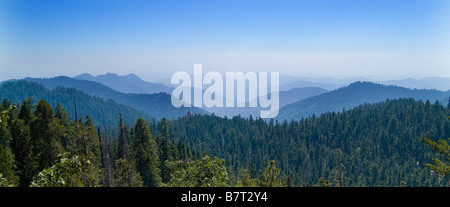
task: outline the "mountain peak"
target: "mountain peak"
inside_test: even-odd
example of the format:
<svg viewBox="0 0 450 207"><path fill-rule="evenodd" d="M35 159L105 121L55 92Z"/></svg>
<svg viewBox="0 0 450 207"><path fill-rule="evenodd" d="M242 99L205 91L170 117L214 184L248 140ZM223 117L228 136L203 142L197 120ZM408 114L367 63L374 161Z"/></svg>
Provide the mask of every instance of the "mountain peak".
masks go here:
<svg viewBox="0 0 450 207"><path fill-rule="evenodd" d="M85 73L74 77L74 78L83 80L87 80L97 82L109 87L117 91L124 93L136 93L134 94L145 93L150 94L163 92L170 93L173 89L170 88L163 85L144 81L140 77L133 73L126 75L121 76L115 73L108 72L108 73L103 74L93 77L92 75Z"/></svg>
<svg viewBox="0 0 450 207"><path fill-rule="evenodd" d="M72 78L79 79L90 79L94 78L91 74L87 73L83 73L77 76L75 76Z"/></svg>
<svg viewBox="0 0 450 207"><path fill-rule="evenodd" d="M127 75L124 76L127 78L133 79L142 80L140 77L133 73L131 73Z"/></svg>
<svg viewBox="0 0 450 207"><path fill-rule="evenodd" d="M354 82L350 84L346 87L343 88L353 88L370 87L381 87L386 86L381 84L371 82L363 81L358 81Z"/></svg>
<svg viewBox="0 0 450 207"><path fill-rule="evenodd" d="M109 72L103 75L98 75L97 77L101 76L112 77L119 77L119 75L115 73L111 73Z"/></svg>

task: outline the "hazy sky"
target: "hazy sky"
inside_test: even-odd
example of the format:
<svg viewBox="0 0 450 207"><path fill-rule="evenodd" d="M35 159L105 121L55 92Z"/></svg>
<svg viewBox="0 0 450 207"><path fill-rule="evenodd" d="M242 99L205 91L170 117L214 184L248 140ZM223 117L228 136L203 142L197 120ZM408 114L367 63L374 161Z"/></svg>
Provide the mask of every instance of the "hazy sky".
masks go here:
<svg viewBox="0 0 450 207"><path fill-rule="evenodd" d="M95 75L112 72L122 75L134 73L146 80L155 80L161 77L170 77L175 71L185 71L193 73L193 63L203 63L203 72L212 71L224 72L229 71L272 71L295 76L322 77L365 77L377 79L438 76L450 78L450 0L324 0L295 1L272 0L206 0L202 1L182 0L177 1L161 0L152 1L112 0L0 0L0 80L27 77L48 77L61 75L72 76L87 72Z"/></svg>

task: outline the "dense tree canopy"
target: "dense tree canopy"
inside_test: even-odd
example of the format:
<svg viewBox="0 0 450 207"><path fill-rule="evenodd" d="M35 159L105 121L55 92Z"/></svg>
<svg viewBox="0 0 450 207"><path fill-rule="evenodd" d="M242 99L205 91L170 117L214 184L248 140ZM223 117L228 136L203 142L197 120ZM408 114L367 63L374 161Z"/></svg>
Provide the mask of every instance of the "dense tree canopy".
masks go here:
<svg viewBox="0 0 450 207"><path fill-rule="evenodd" d="M428 101L424 102L411 99L386 100L377 104L364 104L348 111L324 113L320 116L312 116L308 118L303 118L299 121L281 122L270 120L237 117L229 118L222 118L211 115L190 115L170 122L171 132L175 138L196 148L199 152L220 157L226 160L226 164L229 169L231 179L235 181L239 178L232 176L244 174L253 163L258 172L262 172L270 161L274 159L281 171L279 176L284 184L290 179L295 186L315 186L321 177L329 181L331 186L339 186L339 178L342 173L343 186L439 186L448 185L448 177L441 178L432 173L423 164L432 160L433 154L421 141L421 137L426 137L432 140L436 140L450 136L450 124L447 118L450 113L450 108L442 106L439 102L432 104ZM341 173L339 173L339 149L341 153Z"/></svg>
<svg viewBox="0 0 450 207"><path fill-rule="evenodd" d="M134 125L124 122L119 114L116 118L119 124L115 127L96 128L89 114L75 121L59 103L54 109L42 98L35 106L31 99L24 99L20 107L16 107L6 98L0 107L0 186L123 186L342 186L449 186L448 167L445 163L448 159L448 145L443 139L450 136L450 108L442 106L439 102L433 104L409 99L389 100L376 104L365 104L348 111L332 112L288 122L238 117L222 118L212 115L199 115L189 114L178 119L147 122L144 118L137 119ZM433 159L436 154L426 146L428 145L444 156L446 160ZM432 160L436 165L426 164Z"/></svg>

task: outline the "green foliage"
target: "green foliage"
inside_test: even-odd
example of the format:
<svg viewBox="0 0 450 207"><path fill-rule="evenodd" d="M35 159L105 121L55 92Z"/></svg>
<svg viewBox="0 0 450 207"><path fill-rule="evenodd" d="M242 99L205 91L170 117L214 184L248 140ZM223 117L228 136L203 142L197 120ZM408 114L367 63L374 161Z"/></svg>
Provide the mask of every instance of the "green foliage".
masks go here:
<svg viewBox="0 0 450 207"><path fill-rule="evenodd" d="M31 123L34 117L33 118L32 109L33 99L31 98L27 98L22 101L22 105L20 106L20 110L18 118L19 118L25 121L25 125L26 123L27 125Z"/></svg>
<svg viewBox="0 0 450 207"><path fill-rule="evenodd" d="M446 161L450 161L450 145L449 145L442 139L438 140L438 142L435 142L430 140L426 138L422 138L422 141L426 143L429 147L433 149L440 154L444 156ZM450 174L450 166L448 165L444 162L439 159L435 158L432 159L435 164L435 165L428 163L423 164L437 173L444 176Z"/></svg>
<svg viewBox="0 0 450 207"><path fill-rule="evenodd" d="M170 178L170 173L165 164L166 161L174 161L174 157L172 156L171 149L170 151L171 146L169 142L169 135L168 128L169 128L167 120L164 117L161 121L161 132L159 140L160 156L160 165L162 181L164 182L168 182Z"/></svg>
<svg viewBox="0 0 450 207"><path fill-rule="evenodd" d="M14 158L10 148L4 147L0 145L0 174L2 174L5 179L10 183L14 185L17 185L18 181L19 178L14 174L14 167L13 162L14 164Z"/></svg>
<svg viewBox="0 0 450 207"><path fill-rule="evenodd" d="M36 106L35 115L36 119L31 123L31 131L35 148L34 152L36 157L38 157L39 164L38 170L42 170L51 166L56 163L59 154L63 151L62 146L60 140L64 135L64 127L60 125L60 121L55 117L51 106L44 100L42 98Z"/></svg>
<svg viewBox="0 0 450 207"><path fill-rule="evenodd" d="M33 105L32 100L38 100L43 99L47 101L51 106L56 107L59 102L67 112L70 117L75 117L74 105L74 101L76 102L78 117L85 117L88 113L92 118L95 126L115 127L119 125L117 117L119 116L118 108L120 108L122 114L126 117L125 122L131 123L141 116L150 121L152 117L144 113L129 106L121 104L112 100L109 98L101 98L99 94L91 96L84 92L73 88L55 87L50 90L39 84L33 82L21 81L7 81L0 84L0 97L6 97L14 103L19 103L26 99L30 98L31 102L27 102L29 106ZM25 112L31 111L31 108L27 107L24 110L24 116L29 114ZM57 108L55 108L55 115L59 118L57 113ZM20 117L28 122L28 118ZM147 107L147 104L140 104Z"/></svg>
<svg viewBox="0 0 450 207"><path fill-rule="evenodd" d="M277 178L277 177L280 173L280 169L277 168L274 160L271 160L269 164L265 170L262 175L262 183L263 187L282 187L281 181L278 179Z"/></svg>
<svg viewBox="0 0 450 207"><path fill-rule="evenodd" d="M424 142L448 158L448 145L445 141L432 142L443 137L450 137L450 123L446 120L450 113L450 108L445 108L439 103L422 102L411 99L390 100L377 104L365 104L350 110L337 113L331 112L291 122L266 121L261 119L234 117L230 119L207 115L190 115L171 121L164 119L158 124L154 119L150 125L143 119L137 119L135 126L125 122L112 127L104 127L102 140L96 132L94 117L86 116L84 120L71 120L62 105L56 103L55 112L44 99L33 106L30 98L23 101L19 111L11 110L1 117L11 117L2 121L3 129L1 133L0 160L1 185L28 186L34 177L33 186L142 186L318 186L337 186L342 172L343 186L448 186L448 180L436 174L447 174L448 170L446 163L436 158L417 137L429 137ZM125 136L130 145L130 159L121 159L119 136ZM69 151L73 157L66 156L64 161L57 155ZM1 107L3 112L10 104L5 100ZM423 164L432 159L436 165ZM340 160L338 150L342 151ZM431 167L432 171L422 166Z"/></svg>
<svg viewBox="0 0 450 207"><path fill-rule="evenodd" d="M73 120L61 104L57 104L54 112L49 103L42 99L36 105L32 106L32 99L23 100L19 113L15 113L14 108L5 98L1 107L2 123L0 151L0 171L2 175L1 186L19 186L23 187L32 186L62 187L77 186L94 187L104 185L108 187L113 186L119 187L132 186L160 186L162 182L160 164L160 155L165 155L164 161L174 161L178 159L190 159L193 153L189 147L178 141L176 144L169 139L168 122L163 120L163 131L158 136L164 143L165 148L160 150L155 137L152 133L148 124L142 117L138 119L135 125L129 133L120 115L118 128L105 128L105 134L100 144L100 129L97 131L92 118L87 114L84 120ZM109 140L106 138L108 134L116 139ZM127 159L120 159L125 153ZM129 149L128 140L130 142L132 150ZM119 140L125 140L122 144Z"/></svg>
<svg viewBox="0 0 450 207"><path fill-rule="evenodd" d="M386 100L387 99L397 99L406 97L415 99L415 100L446 101L450 95L450 91L443 91L423 89L411 89L395 86L389 86L368 82L355 82L346 87L341 88L293 103L285 107L280 108L278 116L275 118L281 121L294 119L295 120L299 120L303 117L309 117L314 114L318 115L329 112L338 112L343 110L341 109L351 109L365 103L375 104Z"/></svg>
<svg viewBox="0 0 450 207"><path fill-rule="evenodd" d="M198 108L190 107L189 108L185 107L176 108L171 103L171 95L166 93L144 94L122 93L114 90L99 83L95 82L82 80L66 77L57 77L53 78L43 79L33 78L25 79L26 81L35 82L41 84L47 88L56 91L65 90L67 94L72 94L72 90L76 89L94 97L98 97L104 100L111 100L114 102L121 104L122 113L125 115L125 108L131 108L140 111L139 115L133 113L133 119L128 119L127 122L135 121L137 118L142 116L153 117L160 119L164 117L177 117L182 116L189 111L196 113L204 113L206 112ZM98 117L99 119L108 117L110 115L104 114L98 114L105 117ZM98 115L90 112L88 113L94 117ZM77 99L77 103L79 101L85 101ZM113 115L116 117L117 112ZM60 102L64 100L56 100ZM112 116L110 120L114 120ZM66 89L68 88L75 88L73 89ZM101 106L105 108L108 106ZM68 107L63 104L66 108Z"/></svg>
<svg viewBox="0 0 450 207"><path fill-rule="evenodd" d="M83 172L91 163L90 161L77 156L70 157L68 153L64 153L59 155L60 160L56 164L51 167L40 172L34 179L31 184L31 187L80 187L84 186L82 180L84 179Z"/></svg>
<svg viewBox="0 0 450 207"><path fill-rule="evenodd" d="M115 164L116 168L114 172L114 187L143 187L143 183L141 175L136 171L136 167L134 163L124 159L119 159L114 162L116 163Z"/></svg>
<svg viewBox="0 0 450 207"><path fill-rule="evenodd" d="M15 182L10 181L9 182L6 178L5 179L1 173L0 174L0 187L16 187L14 183Z"/></svg>
<svg viewBox="0 0 450 207"><path fill-rule="evenodd" d="M240 180L239 180L237 185L239 186L246 187L258 187L259 180L255 178L252 178L250 174L249 174L247 170L245 170L243 174L241 176Z"/></svg>
<svg viewBox="0 0 450 207"><path fill-rule="evenodd" d="M128 141L128 134L126 126L124 125L123 124L122 114L120 114L119 117L119 127L118 146L118 157L121 159L129 160L130 158L130 151Z"/></svg>
<svg viewBox="0 0 450 207"><path fill-rule="evenodd" d="M11 136L8 130L7 131L8 121L10 119L10 115L12 111L16 109L17 108L13 105L8 105L5 110L0 110L0 145L4 146L4 147L8 145L11 140Z"/></svg>
<svg viewBox="0 0 450 207"><path fill-rule="evenodd" d="M325 178L320 178L318 183L317 186L320 187L331 187L330 183L329 181L324 179Z"/></svg>
<svg viewBox="0 0 450 207"><path fill-rule="evenodd" d="M31 137L30 129L24 120L18 118L13 121L11 127L11 133L13 138L11 144L12 151L15 156L16 170L18 175L20 179L20 186L23 187L29 186L30 183L35 172L35 164L33 160Z"/></svg>
<svg viewBox="0 0 450 207"><path fill-rule="evenodd" d="M95 163L95 165L100 165L100 144L98 136L94 127L92 121L89 116L86 116L86 121L84 124L78 121L73 122L69 127L69 133L67 137L67 147L68 151L75 155L83 156L88 159Z"/></svg>
<svg viewBox="0 0 450 207"><path fill-rule="evenodd" d="M4 126L7 126L7 122L10 117L10 113L14 110L16 110L16 106L12 105L8 105L6 108L1 110L0 113L0 124ZM8 99L3 99L6 100ZM3 106L2 107L3 109Z"/></svg>
<svg viewBox="0 0 450 207"><path fill-rule="evenodd" d="M290 178L295 186L315 186L321 178L329 180L331 186L338 186L340 177L338 149L342 150L341 165L342 163L343 186L442 186L447 184L439 181L439 176L433 176L427 168L423 168L423 163L432 159L433 155L426 148L417 137L428 137L433 140L442 137L450 137L450 123L446 120L450 113L450 109L444 107L438 102L434 103L417 101L411 99L389 100L376 104L363 104L351 110L339 112L330 112L320 115L289 122L267 121L260 119L248 119L240 117L224 118L208 115L189 115L170 122L172 136L176 138L190 146L194 146L198 152L226 159L229 170L231 181L235 183L244 170L254 163L257 172L263 172L270 160L274 160L282 171L278 174L283 184Z"/></svg>
<svg viewBox="0 0 450 207"><path fill-rule="evenodd" d="M18 181L18 177L14 173L14 156L12 153L10 148L8 147L11 140L11 134L7 128L11 112L17 108L13 105L7 104L3 104L1 108L7 108L0 111L0 173L5 181L3 181L3 185L7 186L16 185ZM4 103L7 101L2 101Z"/></svg>
<svg viewBox="0 0 450 207"><path fill-rule="evenodd" d="M150 130L148 123L143 119L139 117L134 128L134 133L132 137L133 151L133 156L136 162L136 168L138 172L142 175L144 184L145 186L154 187L159 186L162 182L160 174L158 151L158 148L154 137Z"/></svg>
<svg viewBox="0 0 450 207"><path fill-rule="evenodd" d="M224 165L224 160L216 157L212 160L209 156L205 156L200 160L185 161L171 162L166 162L167 167L172 170L170 181L163 186L174 187L224 187L229 186L228 174Z"/></svg>

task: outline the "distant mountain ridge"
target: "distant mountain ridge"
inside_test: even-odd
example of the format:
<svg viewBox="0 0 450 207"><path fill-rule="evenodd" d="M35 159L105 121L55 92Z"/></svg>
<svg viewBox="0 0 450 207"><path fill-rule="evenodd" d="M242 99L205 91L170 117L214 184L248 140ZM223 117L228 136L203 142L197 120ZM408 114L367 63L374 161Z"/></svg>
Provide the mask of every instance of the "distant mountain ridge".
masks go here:
<svg viewBox="0 0 450 207"><path fill-rule="evenodd" d="M435 89L445 91L450 90L450 78L442 77L430 77L419 79L408 78L404 79L392 80L381 81L373 80L366 78L362 77L341 79L333 78L320 78L294 77L290 79L290 81L285 83L280 80L280 90L285 91L289 90L293 88L312 87L318 87L323 88L329 90L334 90L342 87L347 86L352 83L359 81L372 82L381 84L386 85L391 85L409 88L414 89Z"/></svg>
<svg viewBox="0 0 450 207"><path fill-rule="evenodd" d="M292 103L294 103L301 100L328 92L329 91L322 88L314 87L307 87L303 88L294 88L287 91L279 91L279 108L281 108ZM240 115L244 117L248 117L251 115L254 117L260 117L260 110L268 110L268 108L263 108L258 105L257 107L249 107L249 101L246 101L245 106L247 107L231 107L233 108L224 107L220 108L216 107L208 108L203 106L203 109L210 112L222 117L226 116L229 117ZM259 104L259 99L258 102Z"/></svg>
<svg viewBox="0 0 450 207"><path fill-rule="evenodd" d="M105 101L111 99L118 103L125 104L143 112L158 119L165 117L170 119L185 115L188 111L192 113L208 113L202 109L191 107L185 107L175 108L171 103L171 95L166 93L146 94L128 94L116 91L108 87L96 82L85 80L76 79L64 76L58 76L60 77L48 78L25 78L24 80L41 84L48 89L54 89L59 86L69 88L74 88L82 91L90 95L99 97L104 99Z"/></svg>
<svg viewBox="0 0 450 207"><path fill-rule="evenodd" d="M93 76L88 73L84 73L77 76L72 77L75 79L85 80L97 82L109 87L115 90L124 93L141 94L143 93L148 94L161 93L159 92L171 93L173 89L162 84L148 82L143 80L136 75L132 73L124 76L120 76L114 73L107 73L103 75Z"/></svg>
<svg viewBox="0 0 450 207"><path fill-rule="evenodd" d="M411 89L395 86L389 86L368 82L355 82L346 87L344 87L316 96L288 105L280 109L276 119L281 120L298 120L304 117L308 117L314 114L318 116L323 113L328 112L335 112L342 111L344 108L348 110L365 103L375 103L383 101L387 99L410 98L424 101L428 100L433 103L437 101L446 105L447 102L450 95L450 91L443 91L424 89Z"/></svg>
<svg viewBox="0 0 450 207"><path fill-rule="evenodd" d="M313 81L317 81L322 83L317 83L305 81L292 81L296 78L293 78L290 83L293 88L285 91L280 87L280 102L279 115L275 118L279 120L290 119L297 119L310 116L314 114L319 115L322 113L330 111L340 111L343 109L350 109L364 103L375 103L383 101L387 99L406 98L413 98L417 100L429 100L433 102L439 100L442 104L450 95L448 91L441 91L426 89L408 89L394 85L408 85L412 88L417 87L439 85L443 86L447 78L431 78L418 80L412 79L408 79L393 81L386 81L382 84L369 82L355 82L347 86L339 81L347 81L351 79L310 79ZM111 99L119 103L126 104L157 118L179 117L185 114L189 111L193 113L214 113L219 116L223 117L225 116L230 117L238 115L246 117L251 116L258 117L261 110L265 110L260 107L255 107L209 108L205 107L199 108L192 107L184 108L176 108L172 106L169 94L164 93L150 94L130 94L116 91L109 87L95 81L83 80L86 79L96 79L92 75L85 73L77 76L79 79L60 76L61 77L39 79L33 78L28 78L24 80L37 82L50 89L60 86L79 89L91 95L101 97L106 100ZM122 76L110 73L96 77L107 79L113 83L114 78L131 80L135 80L136 84L143 80L133 74ZM338 88L328 92L324 89L308 94L305 90L319 89L315 87L297 88L297 86L306 86L308 85L314 85L331 88L338 87ZM329 84L324 82L329 80Z"/></svg>
<svg viewBox="0 0 450 207"><path fill-rule="evenodd" d="M288 91L295 88L300 88L313 87L322 88L328 90L332 90L348 85L344 83L322 83L309 81L303 80L298 80L293 82L281 85L280 86L280 91Z"/></svg>
<svg viewBox="0 0 450 207"><path fill-rule="evenodd" d="M89 95L86 93L76 89L57 86L53 89L49 89L38 83L21 80L12 80L8 81L5 81L0 84L0 98L7 98L14 104L20 105L24 99L32 98L35 105L41 99L45 100L54 108L59 102L74 120L75 118L74 101L76 104L78 118L84 119L87 114L93 119L95 126L102 127L118 126L119 122L119 113L122 113L125 122L132 123L138 118L141 117L148 120L154 117L152 117L143 112L126 105L110 100L103 100L102 98Z"/></svg>
<svg viewBox="0 0 450 207"><path fill-rule="evenodd" d="M423 89L432 89L441 90L443 91L450 90L450 78L434 77L427 77L429 78L419 79L415 79L411 78L405 79L396 80L392 80L377 82L386 85L394 85L402 87L410 88Z"/></svg>

